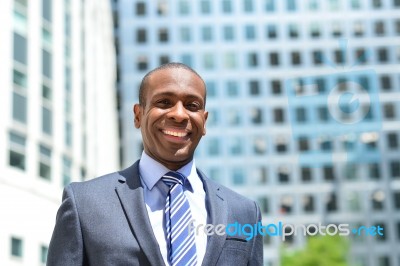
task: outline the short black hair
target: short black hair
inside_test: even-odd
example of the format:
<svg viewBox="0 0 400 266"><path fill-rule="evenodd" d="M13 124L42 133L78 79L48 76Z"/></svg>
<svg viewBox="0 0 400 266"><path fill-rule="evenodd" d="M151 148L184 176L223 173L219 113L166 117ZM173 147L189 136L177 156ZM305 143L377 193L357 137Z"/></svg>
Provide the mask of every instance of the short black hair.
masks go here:
<svg viewBox="0 0 400 266"><path fill-rule="evenodd" d="M170 62L165 64L161 65L147 73L143 78L140 85L139 90L139 103L141 106L145 106L146 99L145 98L145 90L147 86L147 82L149 77L156 72L165 69L175 69L179 68L187 70L191 72L197 76L201 79L204 85L205 91L205 95L204 104L206 100L206 85L202 77L193 69L185 64L177 62Z"/></svg>

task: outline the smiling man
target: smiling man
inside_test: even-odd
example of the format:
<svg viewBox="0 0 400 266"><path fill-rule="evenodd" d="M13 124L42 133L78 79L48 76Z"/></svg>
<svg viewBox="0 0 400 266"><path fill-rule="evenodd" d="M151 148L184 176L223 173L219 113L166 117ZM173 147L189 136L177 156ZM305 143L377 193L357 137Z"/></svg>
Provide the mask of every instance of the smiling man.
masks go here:
<svg viewBox="0 0 400 266"><path fill-rule="evenodd" d="M66 187L63 196L63 201L57 214L56 224L50 244L47 265L198 265L263 265L262 237L259 233L250 239L242 234L213 234L199 230L195 231L190 228L207 228L207 223L213 228L234 223L254 225L261 221L260 210L256 203L210 180L196 167L193 155L200 140L206 133L206 122L208 114L205 109L206 99L206 88L203 80L191 67L178 63L168 63L151 71L143 78L139 92L139 103L134 105L134 125L141 130L144 150L140 159L127 169L106 175L87 182L73 183Z"/></svg>

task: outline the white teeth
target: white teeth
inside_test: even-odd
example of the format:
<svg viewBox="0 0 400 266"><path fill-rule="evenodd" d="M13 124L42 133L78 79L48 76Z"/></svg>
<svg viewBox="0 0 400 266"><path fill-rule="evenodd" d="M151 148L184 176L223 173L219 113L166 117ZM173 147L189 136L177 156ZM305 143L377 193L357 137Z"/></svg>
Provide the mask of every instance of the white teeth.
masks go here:
<svg viewBox="0 0 400 266"><path fill-rule="evenodd" d="M179 132L171 131L163 130L163 133L169 135L177 137L184 137L188 134L186 132L182 133L184 132Z"/></svg>

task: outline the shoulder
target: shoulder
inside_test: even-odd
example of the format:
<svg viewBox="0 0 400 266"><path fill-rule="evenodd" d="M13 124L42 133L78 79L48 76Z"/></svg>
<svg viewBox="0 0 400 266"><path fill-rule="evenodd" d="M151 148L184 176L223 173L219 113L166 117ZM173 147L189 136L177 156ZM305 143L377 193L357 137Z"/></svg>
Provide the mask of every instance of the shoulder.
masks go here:
<svg viewBox="0 0 400 266"><path fill-rule="evenodd" d="M90 180L85 181L81 182L73 182L68 186L70 187L74 190L78 189L91 189L93 188L106 186L110 184L114 183L118 180L119 176L119 172L115 172L107 174L97 177Z"/></svg>
<svg viewBox="0 0 400 266"><path fill-rule="evenodd" d="M87 194L100 193L110 191L114 191L116 187L122 184L131 182L131 180L138 176L137 167L138 169L138 161L136 163L129 167L123 170L110 173L103 175L87 181L79 182L73 182L66 187L66 191L70 191L74 193L83 194Z"/></svg>

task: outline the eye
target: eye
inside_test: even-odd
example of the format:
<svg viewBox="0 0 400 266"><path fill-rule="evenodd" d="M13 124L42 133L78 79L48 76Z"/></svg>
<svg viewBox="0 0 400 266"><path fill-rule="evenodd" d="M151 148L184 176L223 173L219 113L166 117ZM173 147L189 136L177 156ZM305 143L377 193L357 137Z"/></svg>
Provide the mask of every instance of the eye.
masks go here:
<svg viewBox="0 0 400 266"><path fill-rule="evenodd" d="M166 108L170 106L171 104L171 102L167 99L161 99L157 101L156 102L156 106L157 106L161 108Z"/></svg>
<svg viewBox="0 0 400 266"><path fill-rule="evenodd" d="M190 102L192 103L188 103L186 106L187 109L191 111L197 111L201 109L201 107L200 103L196 102Z"/></svg>

